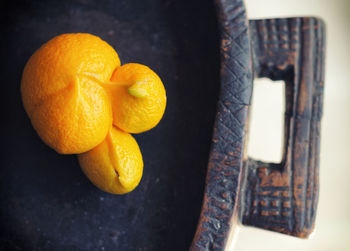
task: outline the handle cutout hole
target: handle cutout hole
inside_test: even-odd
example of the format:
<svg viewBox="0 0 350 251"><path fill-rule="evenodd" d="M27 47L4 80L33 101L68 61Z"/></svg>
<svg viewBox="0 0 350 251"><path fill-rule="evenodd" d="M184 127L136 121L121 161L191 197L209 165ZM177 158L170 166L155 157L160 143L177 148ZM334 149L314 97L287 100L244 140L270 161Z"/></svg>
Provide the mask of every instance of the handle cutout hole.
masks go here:
<svg viewBox="0 0 350 251"><path fill-rule="evenodd" d="M280 163L282 159L283 149L284 118L285 106L285 85L284 81L275 81L265 78L254 79L254 86L250 116L249 134L248 143L248 156L254 159L270 163Z"/></svg>

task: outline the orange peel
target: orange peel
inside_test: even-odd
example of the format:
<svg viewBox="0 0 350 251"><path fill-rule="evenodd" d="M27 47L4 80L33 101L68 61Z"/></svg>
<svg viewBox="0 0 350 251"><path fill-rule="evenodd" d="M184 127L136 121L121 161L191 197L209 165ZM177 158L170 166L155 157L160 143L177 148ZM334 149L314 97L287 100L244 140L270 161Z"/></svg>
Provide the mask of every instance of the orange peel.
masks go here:
<svg viewBox="0 0 350 251"><path fill-rule="evenodd" d="M146 66L139 64L131 63L120 66L120 61L118 55L112 47L98 37L90 34L82 33L60 35L52 39L39 48L29 59L24 69L21 84L21 92L23 104L35 130L45 143L59 153L64 154L77 154L82 170L95 185L106 192L121 194L129 192L137 186L141 179L143 167L142 156L136 140L128 133L139 133L149 130L157 125L163 116L166 105L166 93L162 82L156 73Z"/></svg>

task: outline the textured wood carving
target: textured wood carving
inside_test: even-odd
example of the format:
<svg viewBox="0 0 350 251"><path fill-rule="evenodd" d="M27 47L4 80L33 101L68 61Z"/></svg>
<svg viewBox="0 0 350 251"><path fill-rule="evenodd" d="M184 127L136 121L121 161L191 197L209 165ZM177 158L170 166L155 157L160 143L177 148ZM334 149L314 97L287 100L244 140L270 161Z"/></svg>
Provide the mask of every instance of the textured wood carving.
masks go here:
<svg viewBox="0 0 350 251"><path fill-rule="evenodd" d="M248 22L245 13L245 8L242 0L224 1L226 0L217 0L218 16L222 39L221 48L221 86L213 135L207 175L206 185L202 209L197 231L192 244L191 250L220 250L225 246L230 231L235 223L235 219L238 214L238 196L240 181L240 175L242 167L242 160L244 145L244 140L246 124L252 89L252 76L250 54L250 42L248 32Z"/></svg>
<svg viewBox="0 0 350 251"><path fill-rule="evenodd" d="M241 217L242 223L299 237L307 237L313 228L318 198L318 179L320 132L320 121L322 114L322 109L324 74L324 25L321 20L314 18L299 18L256 20L247 22L243 0L217 0L219 26L221 31L221 86L208 169L202 209L196 233L190 250L224 250L230 239L237 219ZM285 140L283 161L279 164L265 163L248 158L244 150L249 108L252 89L252 71L256 77L267 77L273 80L284 80L286 85Z"/></svg>
<svg viewBox="0 0 350 251"><path fill-rule="evenodd" d="M300 237L307 237L313 229L318 198L319 183L318 179L320 132L320 122L322 114L322 108L324 77L324 24L320 19L312 18L292 18L288 19L280 19L258 20L250 22L251 38L253 42L254 68L257 77L267 77L273 80L284 80L286 84L285 142L284 147L284 156L281 164L264 163L250 159L246 163L248 174L244 190L242 207L243 211L243 223Z"/></svg>

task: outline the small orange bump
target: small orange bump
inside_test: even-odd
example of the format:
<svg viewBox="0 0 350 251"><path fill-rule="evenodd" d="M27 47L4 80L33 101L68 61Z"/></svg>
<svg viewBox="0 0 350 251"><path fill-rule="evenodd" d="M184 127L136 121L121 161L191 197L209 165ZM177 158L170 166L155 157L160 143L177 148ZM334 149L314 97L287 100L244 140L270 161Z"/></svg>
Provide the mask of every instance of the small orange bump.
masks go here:
<svg viewBox="0 0 350 251"><path fill-rule="evenodd" d="M112 127L104 141L100 144L91 150L82 154L78 155L78 160L83 171L93 184L105 192L116 194L123 194L132 191L139 183L141 179L143 170L143 162L141 153L138 145L135 139L128 133L122 131L115 127Z"/></svg>
<svg viewBox="0 0 350 251"><path fill-rule="evenodd" d="M123 130L130 133L140 133L151 129L157 125L163 116L166 106L167 101L165 88L159 76L147 66L135 63L129 63L116 68L111 78L111 83L125 83L125 85L119 85L115 86L111 85L108 86L111 96L113 115L113 124Z"/></svg>

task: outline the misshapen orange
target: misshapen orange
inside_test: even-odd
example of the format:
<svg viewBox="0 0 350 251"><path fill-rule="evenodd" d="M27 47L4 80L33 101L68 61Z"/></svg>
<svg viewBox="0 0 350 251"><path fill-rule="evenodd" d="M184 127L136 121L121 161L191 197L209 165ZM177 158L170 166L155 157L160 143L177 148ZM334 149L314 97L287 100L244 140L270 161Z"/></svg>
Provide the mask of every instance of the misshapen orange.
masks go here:
<svg viewBox="0 0 350 251"><path fill-rule="evenodd" d="M46 43L34 53L27 63L22 76L21 91L23 104L35 130L44 142L59 153L66 154L79 154L78 158L83 171L96 186L107 192L121 194L129 192L137 186L141 179L143 168L143 162L141 153L137 143L129 133L139 133L150 129L157 125L164 113L166 102L166 95L164 87L159 77L148 67L138 64L128 64L121 66L118 55L112 47L98 37L88 34L78 33L76 34L64 34L56 37Z"/></svg>

